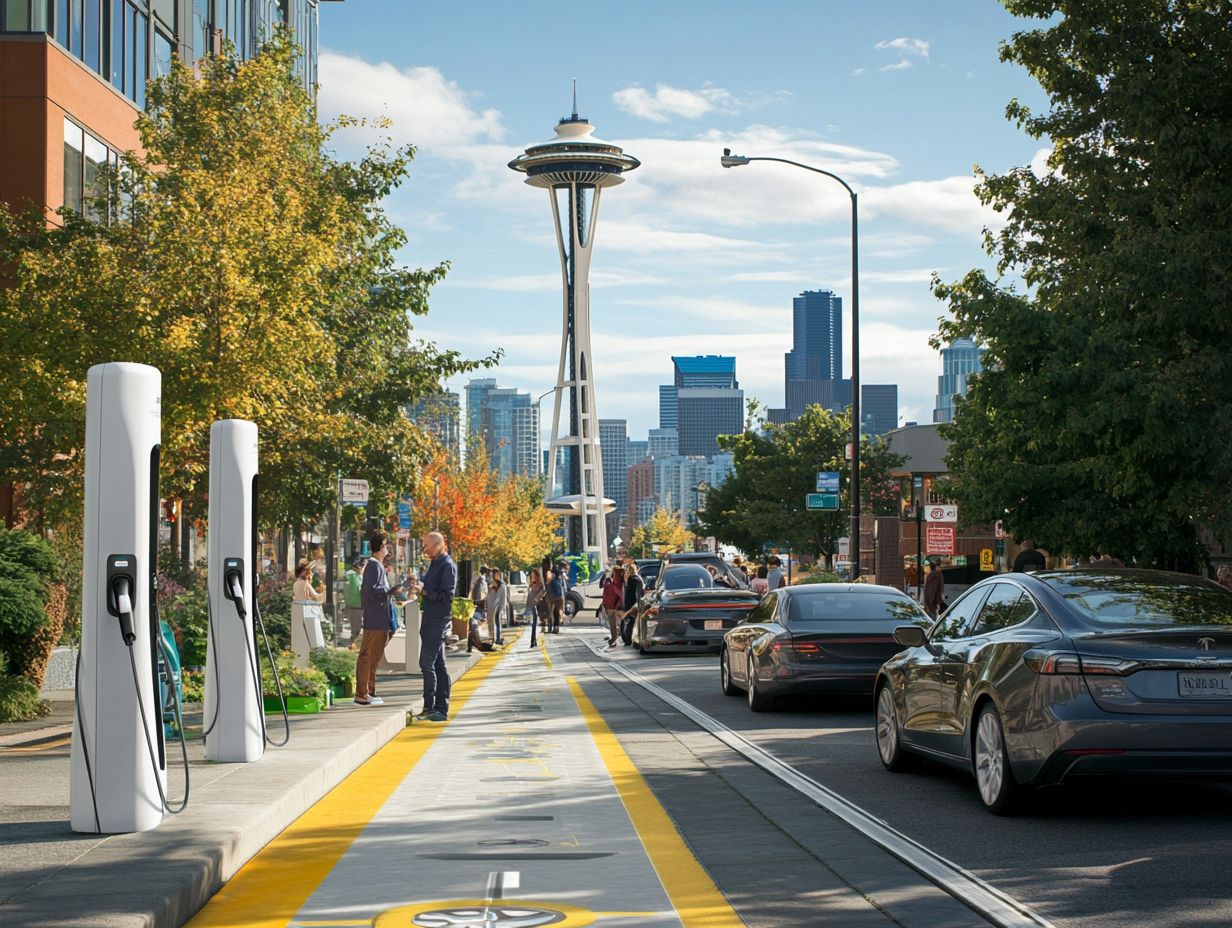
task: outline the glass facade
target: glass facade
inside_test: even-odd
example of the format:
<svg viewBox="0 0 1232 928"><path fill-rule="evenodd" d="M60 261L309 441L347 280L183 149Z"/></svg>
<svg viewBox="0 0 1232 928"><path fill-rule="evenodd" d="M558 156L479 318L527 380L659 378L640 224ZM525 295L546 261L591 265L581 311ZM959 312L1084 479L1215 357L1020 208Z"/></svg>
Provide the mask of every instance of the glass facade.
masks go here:
<svg viewBox="0 0 1232 928"><path fill-rule="evenodd" d="M108 82L137 106L144 110L146 80L169 72L173 55L188 49L194 61L219 52L228 42L243 59L252 57L280 24L288 24L303 50L297 68L307 87L314 87L317 80L318 26L318 0L192 0L190 22L179 22L179 0L0 0L0 34L46 33L68 52Z"/></svg>
<svg viewBox="0 0 1232 928"><path fill-rule="evenodd" d="M948 347L941 349L942 373L938 379L938 389L933 416L933 422L950 422L953 418L955 396L966 396L969 377L982 371L982 358L984 350L969 339L961 338L953 341Z"/></svg>
<svg viewBox="0 0 1232 928"><path fill-rule="evenodd" d="M115 169L119 162L119 154L71 119L63 120L63 205L96 221L105 221L110 218L109 209L100 205L105 193L102 174L104 167L110 166Z"/></svg>

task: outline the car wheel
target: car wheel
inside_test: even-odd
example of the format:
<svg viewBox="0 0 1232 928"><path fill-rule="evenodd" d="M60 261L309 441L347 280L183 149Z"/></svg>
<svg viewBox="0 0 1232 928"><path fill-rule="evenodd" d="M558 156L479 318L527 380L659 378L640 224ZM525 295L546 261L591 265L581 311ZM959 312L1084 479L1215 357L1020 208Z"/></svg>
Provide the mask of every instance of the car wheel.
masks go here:
<svg viewBox="0 0 1232 928"><path fill-rule="evenodd" d="M572 594L567 596L563 605L563 614L565 619L571 621L574 616L579 610L579 604Z"/></svg>
<svg viewBox="0 0 1232 928"><path fill-rule="evenodd" d="M760 712L773 711L773 699L763 694L757 685L754 657L750 652L748 660L747 699L750 710L754 712Z"/></svg>
<svg viewBox="0 0 1232 928"><path fill-rule="evenodd" d="M893 692L890 684L885 683L879 688L876 700L875 734L880 758L885 768L893 772L901 772L910 769L915 758L903 749Z"/></svg>
<svg viewBox="0 0 1232 928"><path fill-rule="evenodd" d="M742 690L734 684L731 673L729 651L724 647L720 654L720 668L721 686L723 694L729 696L736 696L741 695Z"/></svg>
<svg viewBox="0 0 1232 928"><path fill-rule="evenodd" d="M1021 792L1010 768L1003 728L998 711L992 703L986 703L980 711L976 725L973 748L973 768L981 801L992 814L1003 815L1011 812Z"/></svg>

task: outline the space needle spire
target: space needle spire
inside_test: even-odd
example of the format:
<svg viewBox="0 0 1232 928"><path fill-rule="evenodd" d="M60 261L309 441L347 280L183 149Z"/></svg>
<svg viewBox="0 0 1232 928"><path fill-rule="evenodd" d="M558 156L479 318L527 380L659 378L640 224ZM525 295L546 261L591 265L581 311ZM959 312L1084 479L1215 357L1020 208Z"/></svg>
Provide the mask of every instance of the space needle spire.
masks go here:
<svg viewBox="0 0 1232 928"><path fill-rule="evenodd" d="M560 119L553 140L531 146L507 165L526 175L526 184L549 190L561 264L563 289L562 340L549 449L546 501L549 510L569 516L569 548L603 563L607 558L608 540L604 515L615 507L611 500L605 499L590 334L589 272L601 190L623 183L622 173L637 168L641 163L614 144L593 137L594 127L577 112L576 78L573 81L573 115ZM562 472L558 474L557 459L562 459Z"/></svg>

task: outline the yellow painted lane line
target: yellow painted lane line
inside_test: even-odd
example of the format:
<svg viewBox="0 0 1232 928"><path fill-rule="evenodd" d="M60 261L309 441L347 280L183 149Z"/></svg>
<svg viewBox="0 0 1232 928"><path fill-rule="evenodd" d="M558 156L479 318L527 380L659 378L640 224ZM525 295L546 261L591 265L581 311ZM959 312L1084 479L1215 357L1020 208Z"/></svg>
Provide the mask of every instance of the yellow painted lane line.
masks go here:
<svg viewBox="0 0 1232 928"><path fill-rule="evenodd" d="M744 924L683 840L679 832L614 734L573 677L568 677L568 684L613 782L667 894L685 928L744 928Z"/></svg>
<svg viewBox="0 0 1232 928"><path fill-rule="evenodd" d="M546 667L550 669L553 667L547 646L547 635L545 634L540 641L542 654Z"/></svg>
<svg viewBox="0 0 1232 928"><path fill-rule="evenodd" d="M284 830L236 873L187 925L194 928L285 928L396 789L448 724L418 723L405 729ZM469 671L452 689L451 710L455 718L469 699L508 651L495 660L484 660Z"/></svg>

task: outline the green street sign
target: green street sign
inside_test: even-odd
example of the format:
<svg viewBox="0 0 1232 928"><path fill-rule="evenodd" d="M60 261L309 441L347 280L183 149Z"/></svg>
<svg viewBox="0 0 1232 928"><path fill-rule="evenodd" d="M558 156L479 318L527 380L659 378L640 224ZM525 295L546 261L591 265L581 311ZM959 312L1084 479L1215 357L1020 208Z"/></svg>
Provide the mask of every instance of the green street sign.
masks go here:
<svg viewBox="0 0 1232 928"><path fill-rule="evenodd" d="M839 509L839 495L834 493L808 493L806 496L806 507L810 510L829 510L833 511Z"/></svg>

